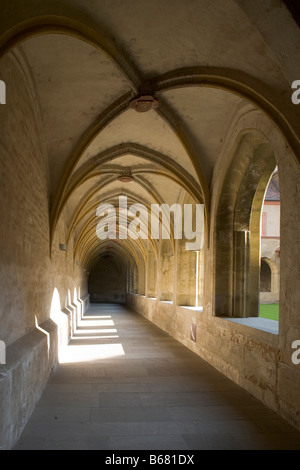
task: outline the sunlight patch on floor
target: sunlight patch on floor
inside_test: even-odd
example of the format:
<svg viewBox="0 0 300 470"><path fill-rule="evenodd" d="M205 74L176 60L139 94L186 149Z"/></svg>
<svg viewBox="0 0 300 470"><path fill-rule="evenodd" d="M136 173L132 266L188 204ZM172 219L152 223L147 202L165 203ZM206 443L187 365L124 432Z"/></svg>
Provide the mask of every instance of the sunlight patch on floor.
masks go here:
<svg viewBox="0 0 300 470"><path fill-rule="evenodd" d="M101 315L97 316L93 315L87 315L79 319L72 334L70 344L62 349L59 354L59 362L62 364L71 364L97 361L124 356L125 354L122 344L114 341L119 339L119 336L113 320L110 315Z"/></svg>
<svg viewBox="0 0 300 470"><path fill-rule="evenodd" d="M79 363L88 362L119 357L124 356L125 354L122 344L118 343L113 344L98 344L88 345L70 345L65 348L60 354L59 362L62 364Z"/></svg>

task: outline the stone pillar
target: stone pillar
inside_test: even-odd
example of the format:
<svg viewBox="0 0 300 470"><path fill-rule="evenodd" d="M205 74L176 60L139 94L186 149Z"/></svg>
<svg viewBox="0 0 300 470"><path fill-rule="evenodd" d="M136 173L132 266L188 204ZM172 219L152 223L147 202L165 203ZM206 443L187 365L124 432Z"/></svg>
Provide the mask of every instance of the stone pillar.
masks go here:
<svg viewBox="0 0 300 470"><path fill-rule="evenodd" d="M246 317L246 308L248 292L247 293L248 269L249 237L249 231L234 231L234 262L233 271L234 281L233 288L234 286L233 307L233 316L238 317Z"/></svg>
<svg viewBox="0 0 300 470"><path fill-rule="evenodd" d="M153 251L149 249L148 251L147 262L146 271L147 269L147 286L146 295L149 297L155 297L156 295L156 273L157 265L155 255Z"/></svg>
<svg viewBox="0 0 300 470"><path fill-rule="evenodd" d="M145 295L146 280L145 263L143 258L140 254L139 264L138 275L138 294L141 295Z"/></svg>
<svg viewBox="0 0 300 470"><path fill-rule="evenodd" d="M169 240L160 240L160 254L159 285L159 300L164 301L173 301L173 291L174 287L173 283L174 273L174 256L172 252Z"/></svg>
<svg viewBox="0 0 300 470"><path fill-rule="evenodd" d="M196 258L197 256L195 251L185 249L185 240L179 240L177 247L177 273L178 271L177 280L177 304L180 305L191 306L195 306L196 302Z"/></svg>

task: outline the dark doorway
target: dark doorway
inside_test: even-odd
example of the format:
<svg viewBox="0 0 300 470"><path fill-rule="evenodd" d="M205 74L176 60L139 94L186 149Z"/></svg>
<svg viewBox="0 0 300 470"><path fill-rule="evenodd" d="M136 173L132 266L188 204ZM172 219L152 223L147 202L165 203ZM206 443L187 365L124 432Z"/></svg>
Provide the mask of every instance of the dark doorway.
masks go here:
<svg viewBox="0 0 300 470"><path fill-rule="evenodd" d="M126 289L126 270L124 264L111 254L106 254L101 257L93 268L90 274L88 288L90 296L90 302L104 302L125 303Z"/></svg>
<svg viewBox="0 0 300 470"><path fill-rule="evenodd" d="M260 278L260 292L271 292L271 269L269 265L266 261L262 259L261 261Z"/></svg>

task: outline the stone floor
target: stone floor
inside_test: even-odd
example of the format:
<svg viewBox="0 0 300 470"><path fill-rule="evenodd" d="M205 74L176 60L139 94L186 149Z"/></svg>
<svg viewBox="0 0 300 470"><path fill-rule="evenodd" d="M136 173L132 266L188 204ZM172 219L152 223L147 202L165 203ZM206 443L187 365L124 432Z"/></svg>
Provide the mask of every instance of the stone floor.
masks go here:
<svg viewBox="0 0 300 470"><path fill-rule="evenodd" d="M132 312L121 306L109 305L91 305L80 325L70 345L62 356L60 364L47 386L15 448L25 450L88 450L92 449L117 450L277 449L300 449L300 434L287 423L186 348L139 315Z"/></svg>

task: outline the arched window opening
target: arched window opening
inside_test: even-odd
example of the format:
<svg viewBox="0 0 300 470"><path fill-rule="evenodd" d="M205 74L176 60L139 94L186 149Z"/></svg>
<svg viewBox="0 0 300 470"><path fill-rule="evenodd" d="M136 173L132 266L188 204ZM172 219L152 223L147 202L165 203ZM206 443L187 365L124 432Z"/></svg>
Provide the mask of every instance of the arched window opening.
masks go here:
<svg viewBox="0 0 300 470"><path fill-rule="evenodd" d="M271 292L271 282L272 274L271 269L269 265L266 261L262 259L261 261L260 274L260 292Z"/></svg>
<svg viewBox="0 0 300 470"><path fill-rule="evenodd" d="M262 207L261 216L261 226L260 249L261 262L260 275L260 316L277 320L279 319L279 305L280 283L280 197L279 176L277 166L271 177L267 186Z"/></svg>
<svg viewBox="0 0 300 470"><path fill-rule="evenodd" d="M241 136L238 146L227 175L225 176L219 202L216 223L216 261L215 268L216 282L215 313L220 316L243 318L260 316L260 304L262 300L260 289L260 275L262 252L264 258L270 258L268 252L264 252L261 234L268 238L269 223L268 218L270 214L262 215L266 195L270 194L269 183L274 179L278 182L277 164L270 144L263 139L257 139L250 133ZM275 252L279 246L279 237L277 237L272 248L275 256L280 257ZM276 262L269 264L272 273ZM273 276L271 276L271 292L273 287ZM263 294L270 295L270 291Z"/></svg>
<svg viewBox="0 0 300 470"><path fill-rule="evenodd" d="M204 261L204 249L203 251L205 233L204 226L204 210L202 205L197 203L191 196L186 196L182 203L184 216L182 229L183 237L176 240L176 257L177 261L176 290L176 303L178 306L189 307L198 310L202 310L203 306L203 291Z"/></svg>
<svg viewBox="0 0 300 470"><path fill-rule="evenodd" d="M240 317L255 317L259 316L260 308L260 276L261 254L261 216L264 199L270 178L274 171L276 164L272 153L266 161L263 157L268 147L262 147L260 152L255 152L252 159L245 172L238 191L234 214L234 236L233 241L234 245L233 258L234 262L233 267L233 316Z"/></svg>

